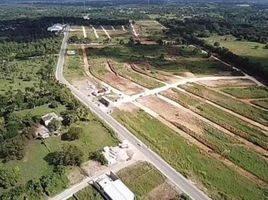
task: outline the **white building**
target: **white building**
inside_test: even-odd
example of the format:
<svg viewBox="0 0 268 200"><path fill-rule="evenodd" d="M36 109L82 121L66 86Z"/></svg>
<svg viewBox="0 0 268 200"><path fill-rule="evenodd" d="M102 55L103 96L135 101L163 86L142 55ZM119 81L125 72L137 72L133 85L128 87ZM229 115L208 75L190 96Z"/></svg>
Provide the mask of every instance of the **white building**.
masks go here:
<svg viewBox="0 0 268 200"><path fill-rule="evenodd" d="M54 32L58 32L62 31L64 26L61 24L55 24L52 26L47 28L47 31Z"/></svg>
<svg viewBox="0 0 268 200"><path fill-rule="evenodd" d="M35 132L36 137L41 139L45 139L50 137L49 131L45 126L39 125L41 126L38 126Z"/></svg>
<svg viewBox="0 0 268 200"><path fill-rule="evenodd" d="M45 126L49 126L47 125L54 119L59 120L57 121L62 121L62 118L58 116L58 115L53 112L51 113L49 113L41 117L42 121Z"/></svg>
<svg viewBox="0 0 268 200"><path fill-rule="evenodd" d="M134 194L113 172L109 172L111 173L108 175L106 174L102 176L96 180L93 181L93 184L100 192L105 198L105 199L112 200L133 200L135 199L135 195Z"/></svg>

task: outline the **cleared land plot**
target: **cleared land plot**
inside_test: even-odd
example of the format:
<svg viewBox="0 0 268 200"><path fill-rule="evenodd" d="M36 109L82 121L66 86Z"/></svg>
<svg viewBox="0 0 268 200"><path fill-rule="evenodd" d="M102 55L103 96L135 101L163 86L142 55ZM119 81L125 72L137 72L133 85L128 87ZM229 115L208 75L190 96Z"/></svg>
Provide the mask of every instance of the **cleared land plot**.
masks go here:
<svg viewBox="0 0 268 200"><path fill-rule="evenodd" d="M244 138L249 141L267 150L268 150L268 136L256 127L250 125L250 124L231 114L226 112L225 111L195 97L191 95L176 89L171 90L173 91L166 91L162 94L167 97L202 116L223 127L237 135Z"/></svg>
<svg viewBox="0 0 268 200"><path fill-rule="evenodd" d="M177 75L183 75L188 72L199 75L229 75L231 74L236 75L240 75L240 73L236 72L229 67L213 59L208 58L204 58L202 54L194 47L188 46L164 46L153 44L155 45L134 45L108 46L101 48L91 48L89 49L92 55L94 55L107 58L112 59L118 62L127 63L137 63L144 62L148 63L156 70L162 71Z"/></svg>
<svg viewBox="0 0 268 200"><path fill-rule="evenodd" d="M250 102L252 103L263 108L268 109L268 99L265 99L261 100L254 100Z"/></svg>
<svg viewBox="0 0 268 200"><path fill-rule="evenodd" d="M116 75L112 72L110 70L107 63L107 60L102 58L90 57L89 59L90 69L91 73L96 77L107 83L112 86L125 93L131 95L139 93L143 91L143 89L137 86L137 85L130 81L126 79L121 78L121 77ZM87 55L90 55L90 50L88 54L87 52Z"/></svg>
<svg viewBox="0 0 268 200"><path fill-rule="evenodd" d="M215 36L207 37L209 38L204 38L208 43L213 45L215 42L219 42L221 47L222 46L228 48L229 50L238 55L246 57L255 62L258 62L262 64L266 67L268 67L268 49L264 49L264 44L259 43L255 42L241 41L237 41L235 37L229 35L223 36L213 35Z"/></svg>
<svg viewBox="0 0 268 200"><path fill-rule="evenodd" d="M220 80L204 81L199 81L200 84L210 87L220 88L229 87L245 87L256 86L256 83L251 80L247 79L232 79L226 80L222 79Z"/></svg>
<svg viewBox="0 0 268 200"><path fill-rule="evenodd" d="M114 68L116 72L122 76L144 87L151 89L163 86L164 84L161 83L145 75L140 74L134 71L128 64L124 63L120 63L113 60L109 60L110 65Z"/></svg>
<svg viewBox="0 0 268 200"><path fill-rule="evenodd" d="M253 99L264 98L268 98L268 89L266 87L258 86L260 87L256 87L238 88L226 88L222 89L222 91L238 98L243 99Z"/></svg>
<svg viewBox="0 0 268 200"><path fill-rule="evenodd" d="M75 27L71 27L71 29L69 33L69 35L70 37L75 36L77 36L79 38L84 38L84 36L82 26L79 26Z"/></svg>
<svg viewBox="0 0 268 200"><path fill-rule="evenodd" d="M247 149L243 144L234 138L229 136L217 129L210 125L206 123L201 119L195 116L186 109L182 108L179 108L168 103L163 100L153 96L140 99L139 98L139 102L152 110L173 124L177 127L193 137L201 143L213 150L220 155L226 158L235 164L255 175L261 179L268 182L268 175L265 170L268 168L268 162L256 153L252 151Z"/></svg>
<svg viewBox="0 0 268 200"><path fill-rule="evenodd" d="M136 21L134 25L134 27L137 33L142 40L147 40L145 39L152 40L156 40L162 37L163 33L163 30L161 26L157 21L153 20L144 20L140 21Z"/></svg>
<svg viewBox="0 0 268 200"><path fill-rule="evenodd" d="M93 42L98 42L103 41L101 40L97 38L96 38L95 34L93 30L90 26L86 26L85 28L87 36L91 41L91 42L95 43Z"/></svg>
<svg viewBox="0 0 268 200"><path fill-rule="evenodd" d="M124 183L128 186L131 191L133 191L136 196L137 199L150 199L150 197L154 195L155 196L162 200L166 200L174 198L177 194L177 192L170 186L165 183L166 182L166 178L156 169L148 163L142 162L143 163L138 163L131 166L123 169L118 172L117 174ZM166 190L159 191L159 187L164 187ZM159 198L160 196L161 194L163 198Z"/></svg>
<svg viewBox="0 0 268 200"><path fill-rule="evenodd" d="M137 62L135 63L130 63L131 67L133 70L151 77L159 80L162 81L169 83L173 83L179 80L178 79L178 78L169 73L163 71L155 70L149 63L143 62Z"/></svg>
<svg viewBox="0 0 268 200"><path fill-rule="evenodd" d="M265 189L257 186L250 180L238 174L234 171L227 167L222 163L199 151L197 147L188 143L185 139L159 121L139 109L133 110L131 112L119 110L114 111L115 117L134 134L149 146L153 150L161 156L177 170L179 171L189 178L198 182L202 182L203 184L208 190L207 192L211 195L213 199L219 200L223 198L230 199L258 200L263 198L265 194Z"/></svg>
<svg viewBox="0 0 268 200"><path fill-rule="evenodd" d="M84 74L82 66L83 66L82 54L82 50L79 48L75 46L70 46L69 45L68 50L72 50L75 51L75 55L65 55L64 71L64 75L66 78L66 79L71 81L78 80L85 78L86 78L85 74Z"/></svg>
<svg viewBox="0 0 268 200"><path fill-rule="evenodd" d="M75 198L78 198L80 200L104 200L104 198L91 186L89 186L81 190L75 194L75 197L72 197L67 200L78 200Z"/></svg>
<svg viewBox="0 0 268 200"><path fill-rule="evenodd" d="M215 91L208 88L204 86L192 83L193 84L189 84L181 86L181 87L187 91L206 99L223 107L239 114L250 119L260 123L266 126L268 125L268 111L266 111L253 107L248 104Z"/></svg>

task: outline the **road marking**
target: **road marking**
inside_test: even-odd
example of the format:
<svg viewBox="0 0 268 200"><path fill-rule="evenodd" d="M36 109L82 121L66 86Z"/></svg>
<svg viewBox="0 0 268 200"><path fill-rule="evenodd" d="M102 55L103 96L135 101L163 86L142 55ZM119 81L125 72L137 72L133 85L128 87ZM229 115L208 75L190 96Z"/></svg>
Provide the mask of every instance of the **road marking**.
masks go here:
<svg viewBox="0 0 268 200"><path fill-rule="evenodd" d="M85 27L83 25L82 27L84 38L87 38L87 33L86 35Z"/></svg>
<svg viewBox="0 0 268 200"><path fill-rule="evenodd" d="M93 27L95 26L91 26L94 32L96 38L99 39L99 36L95 28Z"/></svg>
<svg viewBox="0 0 268 200"><path fill-rule="evenodd" d="M102 29L109 39L111 39L110 35L109 34L106 29L102 26L101 27Z"/></svg>

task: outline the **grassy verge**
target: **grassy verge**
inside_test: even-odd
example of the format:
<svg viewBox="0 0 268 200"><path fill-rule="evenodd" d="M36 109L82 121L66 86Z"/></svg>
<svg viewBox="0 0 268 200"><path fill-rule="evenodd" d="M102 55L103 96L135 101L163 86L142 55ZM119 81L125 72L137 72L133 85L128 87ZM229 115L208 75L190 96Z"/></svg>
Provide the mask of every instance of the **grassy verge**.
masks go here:
<svg viewBox="0 0 268 200"><path fill-rule="evenodd" d="M266 149L268 149L268 144L267 146L268 138L264 133L260 131L256 128L250 125L237 117L233 116L233 115L226 112L221 109L214 106L210 104L203 102L192 96L178 90L174 89L173 91L177 95L169 95L165 94L167 97L177 102L187 108L199 114L217 124L238 135L253 143L262 147Z"/></svg>
<svg viewBox="0 0 268 200"><path fill-rule="evenodd" d="M184 174L186 176L203 183L208 190L213 199L237 199L252 200L263 199L266 191L256 185L248 179L238 174L220 162L211 158L207 155L200 152L196 146L190 145L187 141L172 130L157 120L142 111L137 111L131 113L117 110L114 115L118 120L157 153L161 156L177 170ZM232 186L236 184L236 188Z"/></svg>
<svg viewBox="0 0 268 200"><path fill-rule="evenodd" d="M149 164L147 163L139 163L135 165L125 168L121 170L117 173L121 180L129 187L131 191L133 191L136 196L137 199L144 199L148 193L158 186L164 183L165 182L165 178L159 171Z"/></svg>
<svg viewBox="0 0 268 200"><path fill-rule="evenodd" d="M233 98L227 96L218 92L212 90L204 86L196 84L192 83L194 84L181 86L183 88L187 91L206 99L211 101L225 108L251 119L264 125L268 125L268 111L265 111L251 106L245 103Z"/></svg>
<svg viewBox="0 0 268 200"><path fill-rule="evenodd" d="M254 86L256 87L239 88L226 88L222 89L222 91L238 98L243 99L253 99L264 98L268 98L268 89L266 87L258 86Z"/></svg>

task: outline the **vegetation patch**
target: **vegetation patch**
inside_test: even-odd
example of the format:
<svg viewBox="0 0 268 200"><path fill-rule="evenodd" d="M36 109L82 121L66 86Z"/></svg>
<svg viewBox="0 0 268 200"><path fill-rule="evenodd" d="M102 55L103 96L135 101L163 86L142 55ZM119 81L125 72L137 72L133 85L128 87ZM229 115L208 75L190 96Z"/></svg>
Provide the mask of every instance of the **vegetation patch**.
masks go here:
<svg viewBox="0 0 268 200"><path fill-rule="evenodd" d="M268 89L266 87L262 86L256 86L256 87L238 88L226 88L222 89L222 91L238 98L243 99L253 99L264 98L268 98Z"/></svg>
<svg viewBox="0 0 268 200"><path fill-rule="evenodd" d="M215 91L208 88L204 86L196 84L192 83L194 84L190 84L186 85L180 87L184 88L187 91L206 99L211 101L227 109L229 109L248 118L249 118L264 125L268 125L268 111L265 111L251 106L245 103L233 98L229 97L228 96Z"/></svg>
<svg viewBox="0 0 268 200"><path fill-rule="evenodd" d="M187 94L176 89L173 89L174 95L167 93L163 93L164 95L187 108L199 114L217 124L223 127L237 135L241 136L249 141L266 149L268 149L267 143L268 141L268 137L261 131L257 128L248 124L239 118L231 114L224 111L223 110L212 105L201 101L195 97L191 95Z"/></svg>
<svg viewBox="0 0 268 200"><path fill-rule="evenodd" d="M177 170L184 174L185 176L193 178L203 183L208 190L213 199L222 199L223 197L227 199L246 199L250 200L255 199L262 199L265 195L265 189L257 186L250 180L238 174L234 171L227 167L219 161L213 159L206 154L201 153L198 148L192 145L189 145L185 139L159 121L150 116L143 111L139 111L131 113L117 110L114 115L118 120L157 153L160 155ZM233 187L234 183L237 187Z"/></svg>
<svg viewBox="0 0 268 200"><path fill-rule="evenodd" d="M261 100L254 100L250 102L252 103L263 108L268 109L268 99L265 99Z"/></svg>

